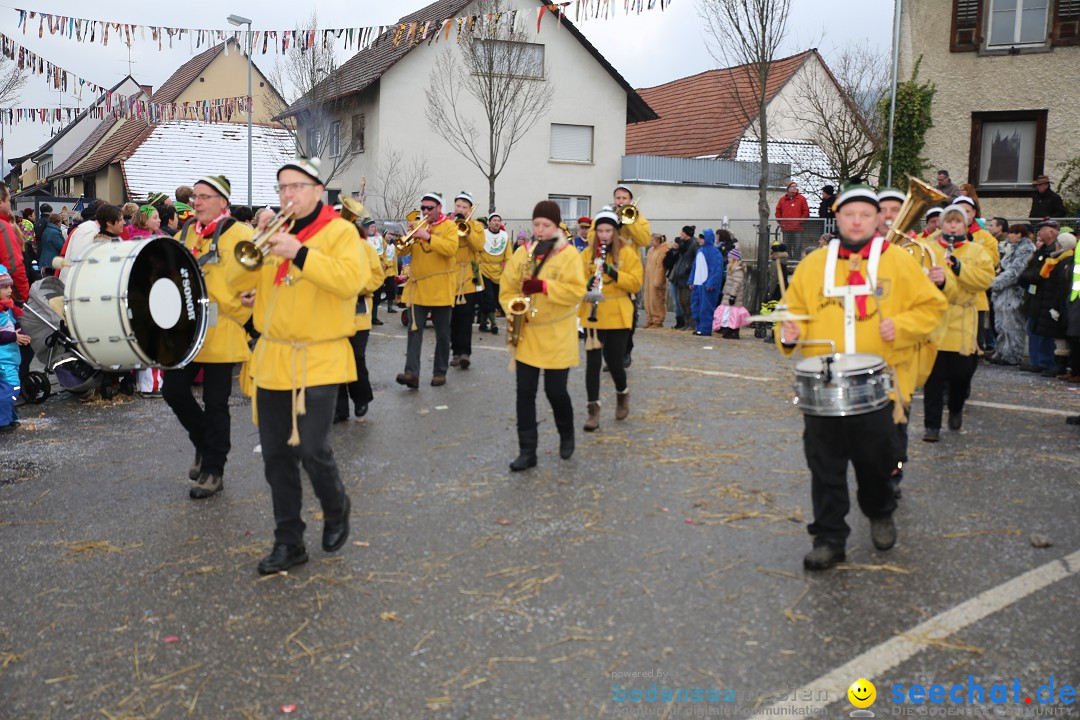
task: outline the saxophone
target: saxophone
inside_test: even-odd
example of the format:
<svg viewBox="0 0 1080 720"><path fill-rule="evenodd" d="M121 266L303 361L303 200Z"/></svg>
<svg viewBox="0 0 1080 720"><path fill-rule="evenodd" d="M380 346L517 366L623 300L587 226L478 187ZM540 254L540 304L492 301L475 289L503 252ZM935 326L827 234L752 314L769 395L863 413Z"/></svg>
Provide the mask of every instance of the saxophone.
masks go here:
<svg viewBox="0 0 1080 720"><path fill-rule="evenodd" d="M520 341L527 314L532 310L532 298L523 294L510 299L507 308L508 327L507 334L508 344L512 347L516 347ZM527 257L521 277L522 283L527 279L532 277L535 271L533 255L537 240L533 238L527 246Z"/></svg>
<svg viewBox="0 0 1080 720"><path fill-rule="evenodd" d="M587 319L588 322L597 322L597 314L598 304L603 301L603 274L606 261L607 245L597 240L599 248L595 263L595 268L591 290L586 291L585 301L591 303L591 310L590 315Z"/></svg>

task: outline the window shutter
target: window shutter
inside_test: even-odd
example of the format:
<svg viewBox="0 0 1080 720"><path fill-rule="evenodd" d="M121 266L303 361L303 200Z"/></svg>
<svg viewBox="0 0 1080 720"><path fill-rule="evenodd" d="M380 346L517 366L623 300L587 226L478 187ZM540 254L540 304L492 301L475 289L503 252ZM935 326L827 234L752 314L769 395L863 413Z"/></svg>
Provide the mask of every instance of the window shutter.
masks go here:
<svg viewBox="0 0 1080 720"><path fill-rule="evenodd" d="M550 159L555 160L592 162L593 126L587 126L556 124L551 124Z"/></svg>
<svg viewBox="0 0 1080 720"><path fill-rule="evenodd" d="M1051 35L1051 44L1057 46L1080 45L1080 0L1056 0L1053 28Z"/></svg>
<svg viewBox="0 0 1080 720"><path fill-rule="evenodd" d="M964 52L977 51L982 40L982 10L983 0L953 0L952 29L950 47L950 52Z"/></svg>

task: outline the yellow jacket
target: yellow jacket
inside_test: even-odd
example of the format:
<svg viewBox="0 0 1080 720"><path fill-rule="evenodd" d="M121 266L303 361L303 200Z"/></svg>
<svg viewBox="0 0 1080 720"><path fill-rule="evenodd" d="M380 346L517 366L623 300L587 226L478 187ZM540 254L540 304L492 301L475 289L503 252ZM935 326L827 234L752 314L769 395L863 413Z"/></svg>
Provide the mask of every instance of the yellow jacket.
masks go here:
<svg viewBox="0 0 1080 720"><path fill-rule="evenodd" d="M829 250L811 253L799 264L791 278L786 297L788 308L792 313L812 316L811 320L798 322L800 329L799 340L834 340L838 352L872 353L881 356L896 373L897 390L892 397L908 406L914 388L917 369L917 350L944 315L947 305L946 297L924 274L918 261L899 248L886 246L880 257L875 297L867 298L867 318L856 318L856 348L846 348L844 337L844 298L824 296L825 271ZM846 284L851 261L838 258L834 283L837 288ZM889 343L881 338L879 326L882 319L891 319L895 327L895 339ZM830 352L828 345L799 345L804 356L817 356ZM775 337L777 345L786 356L795 349L779 344L782 335L778 327ZM862 261L862 274L866 275L866 262Z"/></svg>
<svg viewBox="0 0 1080 720"><path fill-rule="evenodd" d="M987 253L991 260L995 276L1000 266L1000 253L997 239L988 230L980 229L972 235L975 240ZM978 311L984 312L989 310L989 299L986 292L982 292L976 299L976 306Z"/></svg>
<svg viewBox="0 0 1080 720"><path fill-rule="evenodd" d="M946 279L944 293L949 303L947 313L935 335L935 342L939 351L957 352L965 356L977 353L978 315L979 298L985 299L986 292L995 276L991 258L980 244L968 241L953 249L953 256L961 261L959 277L947 266L945 249L938 241L930 244L938 265L944 266Z"/></svg>
<svg viewBox="0 0 1080 720"><path fill-rule="evenodd" d="M455 258L458 248L457 228L454 222L448 219L429 229L431 233L430 241L417 240L400 254L411 256L409 279L403 291L403 301L410 306L415 304L432 307L454 306L456 297L458 270Z"/></svg>
<svg viewBox="0 0 1080 720"><path fill-rule="evenodd" d="M507 232L504 227L499 236L492 236L485 230L485 245L479 254L479 259L481 275L486 279L496 284L500 282L504 267L511 257L514 249ZM490 253L487 249L489 240L495 253ZM502 241L502 251L498 252L499 242Z"/></svg>
<svg viewBox="0 0 1080 720"><path fill-rule="evenodd" d="M387 242L384 236L378 233L375 237L371 238L362 237L368 244L372 246L380 260L380 273L384 279L397 276L396 255L396 247L391 243Z"/></svg>
<svg viewBox="0 0 1080 720"><path fill-rule="evenodd" d="M235 221L219 236L217 253L219 258L218 262L208 262L201 267L210 301L217 304L217 324L208 327L202 347L193 362L212 363L245 362L250 356L247 334L243 327L252 315L252 310L242 305L237 291L228 284L227 272L234 267L247 273L235 258L235 247L238 242L250 239L255 232L247 225ZM209 250L212 238L202 238L196 233L192 224L185 233L178 233L177 237L190 251L195 250L197 259L204 257Z"/></svg>
<svg viewBox="0 0 1080 720"><path fill-rule="evenodd" d="M551 256L543 265L536 277L547 282L547 292L530 295L533 311L527 312L521 338L515 350L514 358L520 362L543 369L563 369L577 366L579 361L579 346L577 334L577 309L585 290L585 277L580 257L574 246L563 237L553 247ZM506 267L500 286L499 300L505 312L512 299L520 295L528 261L528 248L534 244L530 242L515 251Z"/></svg>
<svg viewBox="0 0 1080 720"><path fill-rule="evenodd" d="M470 294L482 289L483 281L481 276L478 283L474 273L473 264L479 262L479 254L483 248L485 240L485 226L477 220L471 220L467 223L470 227L470 233L464 238L458 238L458 244L455 258L458 269L456 289L456 295L460 296ZM456 222L451 222L456 237Z"/></svg>
<svg viewBox="0 0 1080 720"><path fill-rule="evenodd" d="M366 267L369 274L367 281L360 289L357 305L358 310L360 303L364 303L365 312L356 312L354 330L357 332L371 330L372 326L372 301L374 292L383 284L384 278L381 259L378 252L366 238L360 238L361 262Z"/></svg>
<svg viewBox="0 0 1080 720"><path fill-rule="evenodd" d="M596 322L587 322L592 310L592 303L583 301L580 306L579 315L583 327L607 330L612 329L630 329L633 325L633 313L634 305L631 296L640 291L643 279L643 268L638 247L624 242L615 266L618 276L618 281L614 281L605 273L603 277L602 293L605 299L597 305ZM590 245L580 253L587 288L595 276L594 245ZM612 258L608 257L607 264L611 265Z"/></svg>
<svg viewBox="0 0 1080 720"><path fill-rule="evenodd" d="M637 219L632 225L619 225L618 233L625 242L631 243L639 247L647 247L651 241L651 227L649 222L643 214L639 211ZM588 233L588 240L590 245L595 243L595 229L590 229Z"/></svg>
<svg viewBox="0 0 1080 720"><path fill-rule="evenodd" d="M302 270L290 261L289 279L277 285L273 281L283 259L269 255L259 270L249 271L237 264L227 266L227 281L238 292L253 289L257 291L253 317L256 329L262 334L255 348L253 367L255 386L266 390L290 390L315 386L346 383L356 380L356 367L348 338L354 334L356 299L371 274L368 266L361 262L358 233L354 224L336 217L303 244L308 249Z"/></svg>

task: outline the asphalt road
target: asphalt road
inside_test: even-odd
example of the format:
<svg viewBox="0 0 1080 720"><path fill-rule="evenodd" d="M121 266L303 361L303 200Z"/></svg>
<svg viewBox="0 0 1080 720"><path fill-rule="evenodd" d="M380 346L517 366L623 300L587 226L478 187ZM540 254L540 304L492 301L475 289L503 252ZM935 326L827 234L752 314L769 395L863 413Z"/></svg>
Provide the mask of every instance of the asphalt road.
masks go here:
<svg viewBox="0 0 1080 720"><path fill-rule="evenodd" d="M665 330L637 332L630 420L614 423L614 390L605 378L601 431L579 436L576 456L561 462L550 413L541 394L541 458L536 470L514 475L513 382L501 336L477 335L472 369L451 372L445 388L428 387L433 338L427 337L421 390L409 393L392 382L404 361L404 329L388 322L372 335L368 356L377 395L366 422L334 426L333 446L353 500L353 534L343 551L329 557L318 548L321 517L308 505L310 562L282 576L259 578L254 566L271 545L272 513L248 401L234 395L232 443L223 495L199 503L187 499L186 471L192 454L181 428L160 399L83 406L67 395L23 410L24 428L0 440L0 539L4 552L0 602L0 718L546 718L746 716L862 655L876 673L878 717L916 708L887 702L895 684L1019 681L1028 695L1053 676L1057 687L1080 684L1079 564L1053 563L1066 576L943 638L911 634L913 628L1007 581L1080 550L1080 444L1060 412L1080 413L1080 388L982 363L971 400L1008 407L970 406L963 430L932 446L918 441L921 411L917 402L909 467L897 519L900 541L889 553L872 549L867 520L854 510L847 567L815 575L802 571L811 501L801 445L802 418L790 403L791 363L748 333L737 342ZM668 703L617 701L618 692L651 685L714 690L728 701ZM922 651L892 665L879 646L903 634ZM822 717L846 717L852 708L842 692L824 690ZM1031 705L984 703L964 706L1006 717L1031 712ZM576 414L584 421L583 369L570 375ZM1046 535L1053 546L1034 547L1031 534ZM1076 705L1041 706L1067 716Z"/></svg>

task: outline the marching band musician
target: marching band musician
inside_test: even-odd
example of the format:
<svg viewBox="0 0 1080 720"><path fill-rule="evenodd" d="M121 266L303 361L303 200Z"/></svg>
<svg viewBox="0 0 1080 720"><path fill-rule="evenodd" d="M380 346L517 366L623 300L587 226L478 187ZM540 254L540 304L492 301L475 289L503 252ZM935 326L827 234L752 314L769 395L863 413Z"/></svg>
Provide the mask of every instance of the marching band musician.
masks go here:
<svg viewBox="0 0 1080 720"><path fill-rule="evenodd" d="M1000 253L997 239L987 230L981 227L976 220L979 211L979 207L976 200L966 195L961 195L953 200L954 204L960 205L965 214L968 226L967 233L972 236L970 241L981 246L990 258L996 275L1000 267ZM989 298L985 291L976 297L976 306L978 313L978 339L979 355L986 346L986 336L989 332Z"/></svg>
<svg viewBox="0 0 1080 720"><path fill-rule="evenodd" d="M324 514L322 546L327 553L340 549L348 537L351 505L328 441L339 385L356 380L356 368L348 338L354 334L357 296L369 278L369 267L361 261L357 229L320 200L324 191L319 158L298 158L280 167L277 177L281 206L294 214L295 222L290 232L278 232L266 239L269 254L259 269L252 271L239 264L230 264L225 271L234 291L255 290L254 325L261 334L254 351L253 369L255 392L253 410L257 420L266 477L271 490L276 528L273 549L257 566L261 574L273 574L308 560L303 536L301 466L306 470Z"/></svg>
<svg viewBox="0 0 1080 720"><path fill-rule="evenodd" d="M536 466L538 441L536 397L541 369L544 373L544 390L552 408L560 439L560 458L569 459L574 452L573 407L566 385L570 369L579 363L576 328L577 308L585 291L585 278L580 256L567 237L560 232L561 213L556 203L544 199L535 206L532 221L534 237L516 250L505 268L500 286L499 300L511 323L511 302L521 295L529 298L532 307L525 312L523 328L513 354L516 376L516 406L519 454L510 465L511 471L520 471Z"/></svg>
<svg viewBox="0 0 1080 720"><path fill-rule="evenodd" d="M384 263L369 235L360 239L361 260L371 274L360 290L355 309L355 332L349 339L355 360L357 377L356 381L339 386L334 423L343 422L349 419L349 399L353 402L355 417L359 419L366 415L369 404L374 398L366 365L366 350L375 314L375 293L383 284L385 276ZM360 226L366 230L375 226L374 218L364 217Z"/></svg>
<svg viewBox="0 0 1080 720"><path fill-rule="evenodd" d="M593 219L593 242L580 254L589 291L602 292L603 299L596 304L595 320L591 320L593 306L587 295L579 310L580 325L585 329L587 417L583 430L592 432L598 429L600 417L600 378L602 361L607 363L616 391L616 421L625 420L629 412L629 394L624 358L634 316L633 294L640 290L643 278L643 269L638 249L618 235L618 216L607 207Z"/></svg>
<svg viewBox="0 0 1080 720"><path fill-rule="evenodd" d="M416 229L413 243L399 253L409 257L409 277L403 292L403 300L407 303L410 320L408 335L405 371L397 375L396 382L411 389L419 388L420 357L424 328L428 314L432 316L436 337L433 372L431 386L445 386L450 351L451 317L457 287L458 269L455 258L458 248L457 226L442 213L442 197L435 192L424 194L420 202L421 222L426 222L428 227Z"/></svg>
<svg viewBox="0 0 1080 720"><path fill-rule="evenodd" d="M651 231L649 222L639 208L636 221L629 225L620 223L619 234L624 240L630 240L637 248L647 248L651 241ZM613 192L613 197L615 204L615 211L618 216L622 208L634 203L633 194L629 187L625 185L618 185ZM638 311L636 302L634 302L634 311L630 334L625 355L624 366L628 368L631 364L635 333L638 319ZM590 242L594 233L590 231Z"/></svg>
<svg viewBox="0 0 1080 720"><path fill-rule="evenodd" d="M960 196L942 212L941 230L931 248L935 254L936 267L932 268L930 277L944 292L949 304L943 324L943 337L938 343L938 353L924 389L924 442L939 442L945 391L948 387L948 425L951 430L959 430L962 425L962 412L978 362L978 303L995 278L993 259L973 236L966 210L968 206L958 202L965 197Z"/></svg>
<svg viewBox="0 0 1080 720"><path fill-rule="evenodd" d="M480 271L484 281L484 287L480 295L480 310L481 318L479 331L497 334L496 313L499 303L499 286L505 265L513 254L513 249L509 242L508 233L502 225L502 216L494 212L490 214L484 236L484 245L479 256Z"/></svg>
<svg viewBox="0 0 1080 720"><path fill-rule="evenodd" d="M233 219L228 212L231 184L224 175L203 177L194 183L194 216L183 225L175 238L193 254L201 269L210 303L205 340L194 360L182 368L163 372L162 396L186 431L195 451L195 458L187 476L195 483L188 491L192 499L207 498L223 490L223 471L231 445L230 436L231 419L229 405L235 365L249 360L250 352L244 327L252 312L229 285L226 277L229 269L239 265L235 255L236 243L251 239L253 229ZM193 396L192 385L200 369L203 374L202 408Z"/></svg>
<svg viewBox="0 0 1080 720"><path fill-rule="evenodd" d="M386 241L380 232L374 218L367 216L361 222L361 236L365 238L375 251L380 261L379 273L380 281L378 288L373 292L369 320L369 330L371 325L384 325L383 321L379 320L377 311L381 300L385 293L385 282L387 278L391 278L396 275L396 264L392 262L394 248L393 244ZM393 272L390 271L393 265Z"/></svg>
<svg viewBox="0 0 1080 720"><path fill-rule="evenodd" d="M867 185L853 185L845 188L835 203L839 238L831 241L825 252L809 254L794 272L786 297L790 312L813 317L808 321L784 321L775 341L786 356L794 350L797 341L823 343L803 345L803 355L814 356L830 353L829 340L843 353L870 353L881 356L891 368L909 359L918 344L936 327L946 308L945 298L909 254L891 247L875 234L878 222L878 195ZM911 398L913 373L897 374L892 404L872 412L838 417L804 416L804 450L811 475L814 521L807 527L813 538L813 550L803 558L807 570L825 570L844 560L846 539L851 530L844 520L850 506L846 476L848 462L854 465L858 487L857 499L861 510L870 518L873 546L882 551L894 546L897 531L891 514L897 505L888 481L894 463L895 411Z"/></svg>
<svg viewBox="0 0 1080 720"><path fill-rule="evenodd" d="M454 198L455 217L458 222L466 222L469 232L463 237L457 236L458 243L456 259L458 269L455 304L452 309L451 324L451 366L467 370L471 364L472 324L476 314L476 301L483 284L479 266L479 255L485 244L485 225L476 219L465 220L473 212L474 200L468 192L463 191ZM455 231L458 224L454 223Z"/></svg>

